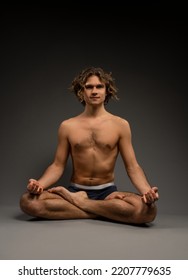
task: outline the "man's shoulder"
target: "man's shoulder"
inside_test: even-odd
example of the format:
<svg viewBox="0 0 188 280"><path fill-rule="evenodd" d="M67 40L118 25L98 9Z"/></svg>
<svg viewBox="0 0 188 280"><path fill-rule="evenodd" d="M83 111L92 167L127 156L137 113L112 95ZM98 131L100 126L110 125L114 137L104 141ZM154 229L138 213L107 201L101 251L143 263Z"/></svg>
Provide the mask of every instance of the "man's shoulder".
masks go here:
<svg viewBox="0 0 188 280"><path fill-rule="evenodd" d="M78 116L74 117L72 117L62 121L60 125L62 127L68 127L73 124L77 122L78 120Z"/></svg>
<svg viewBox="0 0 188 280"><path fill-rule="evenodd" d="M121 125L127 125L125 126L129 125L129 124L128 120L124 118L117 115L112 115L112 120L118 124Z"/></svg>

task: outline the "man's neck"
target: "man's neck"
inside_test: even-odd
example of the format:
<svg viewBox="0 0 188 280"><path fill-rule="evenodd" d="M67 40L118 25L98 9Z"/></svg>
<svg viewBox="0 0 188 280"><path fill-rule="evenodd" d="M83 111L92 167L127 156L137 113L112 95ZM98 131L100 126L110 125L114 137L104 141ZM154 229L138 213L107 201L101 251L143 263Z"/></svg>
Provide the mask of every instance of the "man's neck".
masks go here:
<svg viewBox="0 0 188 280"><path fill-rule="evenodd" d="M85 109L83 113L84 116L89 117L99 117L103 115L106 115L108 113L105 108L103 104L103 106L90 106L86 104Z"/></svg>

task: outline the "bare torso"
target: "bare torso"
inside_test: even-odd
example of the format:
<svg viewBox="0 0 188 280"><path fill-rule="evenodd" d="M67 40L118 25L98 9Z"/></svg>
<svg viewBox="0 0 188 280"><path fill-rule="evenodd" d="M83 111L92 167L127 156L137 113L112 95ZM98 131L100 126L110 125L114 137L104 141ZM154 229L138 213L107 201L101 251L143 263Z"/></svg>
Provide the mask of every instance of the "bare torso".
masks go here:
<svg viewBox="0 0 188 280"><path fill-rule="evenodd" d="M79 184L91 186L96 185L103 184L114 180L114 168L117 156L119 151L118 144L120 136L121 126L121 119L109 113L104 116L100 118L91 117L93 118L85 117L81 115L77 117L69 119L67 122L68 126L68 139L70 146L70 152L72 159L73 167L73 171L71 181Z"/></svg>

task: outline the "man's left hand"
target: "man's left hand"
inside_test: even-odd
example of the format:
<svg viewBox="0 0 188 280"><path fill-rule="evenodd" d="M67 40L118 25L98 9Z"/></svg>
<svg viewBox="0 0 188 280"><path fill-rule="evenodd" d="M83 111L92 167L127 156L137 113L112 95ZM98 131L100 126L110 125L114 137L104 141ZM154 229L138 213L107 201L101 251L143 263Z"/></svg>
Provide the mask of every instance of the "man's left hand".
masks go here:
<svg viewBox="0 0 188 280"><path fill-rule="evenodd" d="M143 202L149 205L151 205L156 201L159 199L158 188L156 187L152 187L149 191L142 196L142 200L145 201Z"/></svg>

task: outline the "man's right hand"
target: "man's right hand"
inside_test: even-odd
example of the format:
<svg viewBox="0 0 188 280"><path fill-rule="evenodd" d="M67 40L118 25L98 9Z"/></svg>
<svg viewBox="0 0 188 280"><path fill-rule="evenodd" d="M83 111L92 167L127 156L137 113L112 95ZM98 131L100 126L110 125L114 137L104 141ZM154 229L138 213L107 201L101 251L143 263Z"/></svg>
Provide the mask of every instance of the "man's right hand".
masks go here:
<svg viewBox="0 0 188 280"><path fill-rule="evenodd" d="M29 182L27 186L27 190L32 194L34 194L38 195L42 193L43 192L43 188L39 182L37 180L33 179L29 179Z"/></svg>

